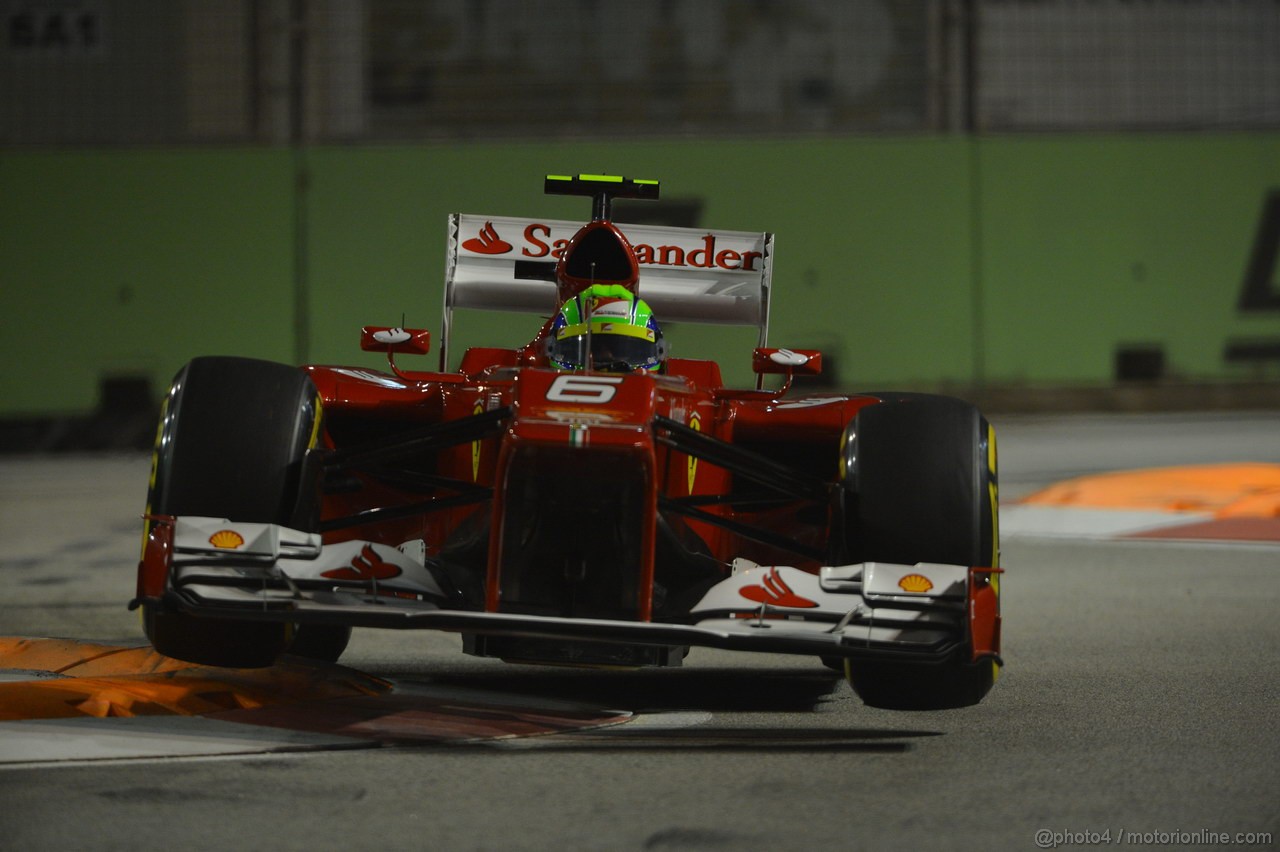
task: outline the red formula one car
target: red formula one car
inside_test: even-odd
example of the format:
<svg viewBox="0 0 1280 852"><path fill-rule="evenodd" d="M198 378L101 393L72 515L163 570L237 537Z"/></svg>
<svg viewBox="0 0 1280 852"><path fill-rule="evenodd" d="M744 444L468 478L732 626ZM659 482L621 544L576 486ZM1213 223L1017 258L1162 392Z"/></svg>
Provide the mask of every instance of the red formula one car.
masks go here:
<svg viewBox="0 0 1280 852"><path fill-rule="evenodd" d="M678 665L691 646L805 655L842 669L865 703L890 708L943 708L975 704L988 692L1000 664L996 450L993 430L973 406L954 399L909 393L803 394L791 390L792 378L820 371L820 353L766 347L772 256L772 235L615 224L610 219L613 198L657 198L657 182L583 175L547 177L547 192L591 196L594 214L588 224L452 215L439 371L403 370L395 356L428 353L427 330L367 327L361 348L388 353L388 370L324 366L295 367L235 357L198 357L179 371L165 404L154 457L136 599L152 643L163 654L219 666L267 665L283 652L337 660L353 626L457 631L467 653L515 661L618 667ZM758 329L755 390L724 387L716 362L668 357L660 322L750 324ZM470 348L447 370L454 308L525 310L551 317L532 341L518 348ZM766 373L782 374L780 391L762 388Z"/></svg>

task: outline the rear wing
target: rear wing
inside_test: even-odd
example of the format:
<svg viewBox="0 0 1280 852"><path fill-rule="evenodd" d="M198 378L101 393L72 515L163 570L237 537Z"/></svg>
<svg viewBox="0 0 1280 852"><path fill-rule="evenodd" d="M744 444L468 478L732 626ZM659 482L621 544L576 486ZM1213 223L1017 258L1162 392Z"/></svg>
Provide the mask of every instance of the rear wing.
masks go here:
<svg viewBox="0 0 1280 852"><path fill-rule="evenodd" d="M640 267L639 294L650 305L659 322L691 322L751 326L758 328L758 346L766 346L772 269L773 234L614 223L632 245ZM446 370L454 308L538 313L547 318L558 310L554 264L582 222L452 214L449 222L441 347L441 370Z"/></svg>

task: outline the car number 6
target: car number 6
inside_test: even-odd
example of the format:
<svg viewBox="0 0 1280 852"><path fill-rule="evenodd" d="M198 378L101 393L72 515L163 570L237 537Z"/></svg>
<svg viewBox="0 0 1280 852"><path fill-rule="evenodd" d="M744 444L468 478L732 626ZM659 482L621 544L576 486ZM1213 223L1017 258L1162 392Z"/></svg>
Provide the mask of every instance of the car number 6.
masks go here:
<svg viewBox="0 0 1280 852"><path fill-rule="evenodd" d="M547 391L546 398L551 401L602 404L611 400L616 393L617 387L624 379L620 376L595 376L566 374L558 376Z"/></svg>

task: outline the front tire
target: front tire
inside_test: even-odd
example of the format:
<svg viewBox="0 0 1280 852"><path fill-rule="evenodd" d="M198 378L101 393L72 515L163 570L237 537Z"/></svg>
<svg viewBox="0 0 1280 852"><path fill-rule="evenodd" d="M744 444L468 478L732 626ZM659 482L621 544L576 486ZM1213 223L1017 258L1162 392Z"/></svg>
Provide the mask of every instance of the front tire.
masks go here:
<svg viewBox="0 0 1280 852"><path fill-rule="evenodd" d="M317 484L304 474L303 457L318 439L321 410L317 392L309 377L297 368L266 361L231 357L203 357L192 360L177 374L162 412L148 496L147 514L223 517L238 521L280 524L304 530L318 529L319 499ZM293 643L317 658L337 660L350 629L311 625L297 631L289 624L192 616L146 604L143 615L144 631L158 653L195 663L231 667L269 666Z"/></svg>
<svg viewBox="0 0 1280 852"><path fill-rule="evenodd" d="M997 472L994 430L975 407L959 400L925 395L905 395L862 408L851 425L844 447L844 477L852 494L845 508L845 557L854 562L877 561L904 564L931 562L995 568L999 565ZM846 661L846 675L855 692L870 706L906 710L950 709L979 703L991 687L997 674L994 660L970 661L971 649L967 643L941 664L924 664L890 661Z"/></svg>

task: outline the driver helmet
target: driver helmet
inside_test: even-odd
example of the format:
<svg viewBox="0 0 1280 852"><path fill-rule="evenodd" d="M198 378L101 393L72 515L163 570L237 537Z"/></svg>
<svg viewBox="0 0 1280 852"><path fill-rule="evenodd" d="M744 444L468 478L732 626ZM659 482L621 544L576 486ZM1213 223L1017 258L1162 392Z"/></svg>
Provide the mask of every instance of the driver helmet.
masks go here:
<svg viewBox="0 0 1280 852"><path fill-rule="evenodd" d="M629 372L639 369L658 372L665 364L666 348L662 332L648 305L624 286L616 285L592 285L565 302L554 320L547 340L549 361L557 368L567 370L585 369L588 365L594 370L612 372Z"/></svg>

